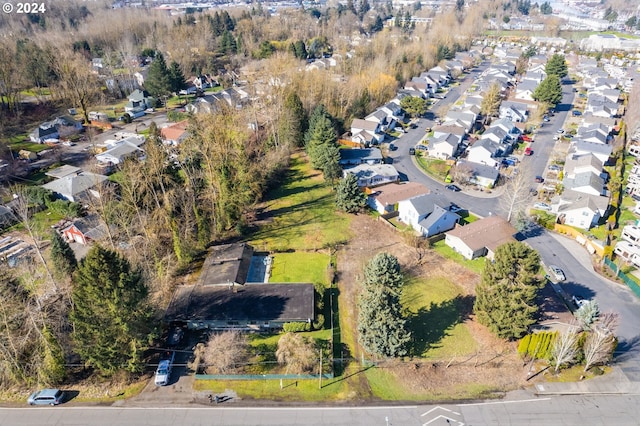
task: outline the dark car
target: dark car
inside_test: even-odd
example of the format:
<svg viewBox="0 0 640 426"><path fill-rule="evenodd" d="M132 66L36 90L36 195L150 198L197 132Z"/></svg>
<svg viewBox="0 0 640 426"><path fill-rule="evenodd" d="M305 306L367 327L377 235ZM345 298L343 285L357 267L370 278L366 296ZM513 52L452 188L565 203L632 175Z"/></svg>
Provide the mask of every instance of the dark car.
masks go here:
<svg viewBox="0 0 640 426"><path fill-rule="evenodd" d="M573 110L572 113L573 116L580 116L582 115L581 111L577 110Z"/></svg>
<svg viewBox="0 0 640 426"><path fill-rule="evenodd" d="M456 192L460 192L461 190L461 188L456 185L452 184L445 186L446 189Z"/></svg>
<svg viewBox="0 0 640 426"><path fill-rule="evenodd" d="M178 327L174 327L170 329L169 334L167 339L167 343L170 347L177 346L182 340L184 335L184 331L182 328Z"/></svg>
<svg viewBox="0 0 640 426"><path fill-rule="evenodd" d="M53 406L58 405L62 403L64 398L64 392L58 389L43 389L35 392L30 395L27 401L29 405L49 405Z"/></svg>
<svg viewBox="0 0 640 426"><path fill-rule="evenodd" d="M409 154L411 155L415 155L415 148L411 147L409 149Z"/></svg>
<svg viewBox="0 0 640 426"><path fill-rule="evenodd" d="M544 182L544 178L541 176L536 176L535 178L535 182L539 183L543 183Z"/></svg>

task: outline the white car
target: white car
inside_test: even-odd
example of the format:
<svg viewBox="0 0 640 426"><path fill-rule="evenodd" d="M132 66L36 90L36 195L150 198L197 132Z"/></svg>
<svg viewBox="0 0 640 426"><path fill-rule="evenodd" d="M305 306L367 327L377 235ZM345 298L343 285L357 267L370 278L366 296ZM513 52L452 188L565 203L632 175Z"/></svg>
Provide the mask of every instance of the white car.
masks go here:
<svg viewBox="0 0 640 426"><path fill-rule="evenodd" d="M558 267L554 265L549 265L548 270L549 268L549 275L556 281L565 281L566 277L563 271Z"/></svg>
<svg viewBox="0 0 640 426"><path fill-rule="evenodd" d="M551 209L551 208L548 204L541 202L536 202L533 207L536 209L541 210L550 211Z"/></svg>

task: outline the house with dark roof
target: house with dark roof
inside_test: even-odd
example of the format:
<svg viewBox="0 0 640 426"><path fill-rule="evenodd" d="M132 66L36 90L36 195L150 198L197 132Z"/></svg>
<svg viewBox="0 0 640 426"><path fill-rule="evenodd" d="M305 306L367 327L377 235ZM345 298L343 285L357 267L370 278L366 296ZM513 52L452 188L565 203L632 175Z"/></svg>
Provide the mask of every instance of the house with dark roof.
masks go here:
<svg viewBox="0 0 640 426"><path fill-rule="evenodd" d="M399 220L409 225L423 236L428 237L452 229L460 218L460 216L450 211L450 203L443 197L439 195L430 193L403 200L398 203Z"/></svg>
<svg viewBox="0 0 640 426"><path fill-rule="evenodd" d="M429 189L420 183L410 182L394 183L378 186L367 198L367 204L373 209L382 214L387 214L396 211L399 202L414 197L430 193Z"/></svg>
<svg viewBox="0 0 640 426"><path fill-rule="evenodd" d="M213 246L204 262L198 282L194 285L178 286L166 311L165 318L166 322L183 324L192 329L203 329L218 330L235 329L251 331L269 331L282 328L286 322L312 322L315 315L315 292L313 284L301 283L277 283L251 282L251 269L256 261L253 250L248 244L242 243Z"/></svg>
<svg viewBox="0 0 640 426"><path fill-rule="evenodd" d="M569 155L573 154L578 155L588 154L592 154L598 158L602 163L606 165L613 151L613 147L609 145L581 140L574 140L571 145L568 151Z"/></svg>
<svg viewBox="0 0 640 426"><path fill-rule="evenodd" d="M445 233L445 244L464 257L469 260L484 256L491 260L493 259L496 249L503 244L515 241L514 235L517 231L508 221L498 216L489 216L464 226L458 226L454 229Z"/></svg>
<svg viewBox="0 0 640 426"><path fill-rule="evenodd" d="M69 222L59 230L60 231L64 239L69 242L75 242L84 245L101 240L107 236L107 228L105 224L100 222L97 216L88 216L83 218L79 218Z"/></svg>
<svg viewBox="0 0 640 426"><path fill-rule="evenodd" d="M482 139L477 141L468 149L467 162L486 165L492 167L497 167L501 160L499 159L504 153L504 145L493 141L490 139Z"/></svg>
<svg viewBox="0 0 640 426"><path fill-rule="evenodd" d="M605 180L598 174L594 173L591 171L584 171L569 176L565 176L563 180L564 189L569 189L575 191L598 196L606 194L605 187Z"/></svg>
<svg viewBox="0 0 640 426"><path fill-rule="evenodd" d="M352 166L360 164L383 164L383 157L379 148L356 148L354 149L340 149L340 156L339 165L343 167Z"/></svg>
<svg viewBox="0 0 640 426"><path fill-rule="evenodd" d="M499 118L507 118L514 122L523 122L527 120L528 116L528 104L522 102L508 101L504 101L500 104L499 111Z"/></svg>

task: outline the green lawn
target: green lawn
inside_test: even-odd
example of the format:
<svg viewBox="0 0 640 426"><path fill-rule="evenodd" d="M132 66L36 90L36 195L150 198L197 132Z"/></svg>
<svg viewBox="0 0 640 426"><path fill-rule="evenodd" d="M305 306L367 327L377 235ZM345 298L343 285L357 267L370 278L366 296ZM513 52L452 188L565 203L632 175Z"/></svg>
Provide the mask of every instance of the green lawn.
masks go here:
<svg viewBox="0 0 640 426"><path fill-rule="evenodd" d="M51 147L45 144L34 143L28 140L22 139L21 141L12 143L10 145L11 150L16 154L21 150L26 150L37 153L51 148Z"/></svg>
<svg viewBox="0 0 640 426"><path fill-rule="evenodd" d="M451 248L445 245L444 239L433 244L432 248L439 254L444 257L448 259L452 260L461 265L477 273L481 275L484 268L485 263L485 259L484 257L472 260L468 260L458 253L457 253Z"/></svg>
<svg viewBox="0 0 640 426"><path fill-rule="evenodd" d="M250 244L258 250L272 252L294 250L300 251L322 249L348 240L350 217L335 210L334 193L330 185L326 184L320 172L314 171L303 157L297 156L292 159L292 163L284 182L266 196L266 214L270 216L270 222L264 225L250 237Z"/></svg>
<svg viewBox="0 0 640 426"><path fill-rule="evenodd" d="M421 155L416 155L415 157L420 168L424 171L431 176L444 182L450 168L446 161L438 159L431 158L422 153Z"/></svg>
<svg viewBox="0 0 640 426"><path fill-rule="evenodd" d="M323 283L326 287L328 284L327 270L331 257L327 254L318 252L294 252L292 253L276 253L272 256L273 260L271 272L270 282L297 283L305 282L316 283Z"/></svg>

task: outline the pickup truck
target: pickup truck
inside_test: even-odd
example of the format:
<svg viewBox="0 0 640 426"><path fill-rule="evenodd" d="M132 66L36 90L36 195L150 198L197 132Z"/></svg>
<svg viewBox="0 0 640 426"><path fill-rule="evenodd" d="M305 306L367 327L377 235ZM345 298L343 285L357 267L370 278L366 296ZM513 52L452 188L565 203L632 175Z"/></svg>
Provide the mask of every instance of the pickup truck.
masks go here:
<svg viewBox="0 0 640 426"><path fill-rule="evenodd" d="M171 351L166 353L162 356L155 374L155 384L158 386L163 386L168 385L174 360L175 356L175 352Z"/></svg>

